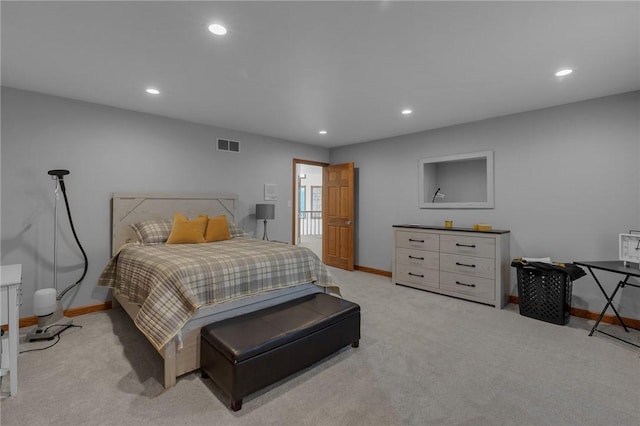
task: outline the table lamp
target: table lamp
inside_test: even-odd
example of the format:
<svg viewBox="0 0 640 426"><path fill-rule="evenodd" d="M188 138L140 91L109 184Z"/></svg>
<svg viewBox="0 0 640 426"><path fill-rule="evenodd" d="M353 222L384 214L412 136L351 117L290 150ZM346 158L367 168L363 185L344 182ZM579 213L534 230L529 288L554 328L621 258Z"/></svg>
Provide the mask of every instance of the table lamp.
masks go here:
<svg viewBox="0 0 640 426"><path fill-rule="evenodd" d="M275 204L256 204L256 219L259 220L261 219L264 220L264 228L263 239L268 241L267 230L267 220L271 220L275 219Z"/></svg>

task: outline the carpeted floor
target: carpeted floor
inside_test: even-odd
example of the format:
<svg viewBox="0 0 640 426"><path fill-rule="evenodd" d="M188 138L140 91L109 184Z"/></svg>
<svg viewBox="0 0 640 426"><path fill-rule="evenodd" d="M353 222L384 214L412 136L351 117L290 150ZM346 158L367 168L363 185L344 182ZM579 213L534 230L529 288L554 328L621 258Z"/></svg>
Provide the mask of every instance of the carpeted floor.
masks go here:
<svg viewBox="0 0 640 426"><path fill-rule="evenodd" d="M390 284L390 279L365 273L330 269L346 298L362 305L362 338L359 349L348 347L312 367L244 399L242 411L230 412L226 400L208 380L202 380L197 372L180 377L176 386L165 391L162 386L162 363L158 355L120 308L72 319L80 327L65 331L60 342L48 350L24 353L19 356L19 394L4 400L0 406L0 424L5 425L282 425L633 425L640 424L640 350L602 335L588 336L591 322L573 317L567 326L559 326L520 316L514 304L503 310ZM48 342L21 343L21 351L46 346ZM619 333L619 327L608 326Z"/></svg>

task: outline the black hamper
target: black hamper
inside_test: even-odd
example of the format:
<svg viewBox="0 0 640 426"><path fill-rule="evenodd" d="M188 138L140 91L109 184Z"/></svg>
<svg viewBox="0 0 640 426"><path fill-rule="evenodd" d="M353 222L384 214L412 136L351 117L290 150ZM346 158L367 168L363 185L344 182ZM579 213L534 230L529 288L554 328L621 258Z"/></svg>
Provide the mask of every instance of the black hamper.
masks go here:
<svg viewBox="0 0 640 426"><path fill-rule="evenodd" d="M519 260L514 260L511 265L517 269L518 300L520 313L521 315L556 324L563 325L569 322L572 294L572 281L585 275L582 269L572 264L552 264L537 262L526 263Z"/></svg>

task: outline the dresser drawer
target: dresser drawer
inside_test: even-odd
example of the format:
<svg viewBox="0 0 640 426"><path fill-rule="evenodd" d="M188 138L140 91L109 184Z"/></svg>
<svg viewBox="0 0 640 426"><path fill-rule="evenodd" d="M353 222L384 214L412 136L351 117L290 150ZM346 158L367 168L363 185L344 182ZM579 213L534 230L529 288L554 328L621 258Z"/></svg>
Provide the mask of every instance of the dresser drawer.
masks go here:
<svg viewBox="0 0 640 426"><path fill-rule="evenodd" d="M460 254L495 259L495 254L496 246L495 239L471 236L449 235L440 235L440 251L444 253Z"/></svg>
<svg viewBox="0 0 640 426"><path fill-rule="evenodd" d="M495 263L494 259L490 259L478 257L464 256L445 253L440 253L440 270L448 272L480 277L491 279L495 279Z"/></svg>
<svg viewBox="0 0 640 426"><path fill-rule="evenodd" d="M395 279L396 283L421 287L429 289L431 288L438 289L439 287L439 271L435 269L429 269L400 264L396 266L396 274Z"/></svg>
<svg viewBox="0 0 640 426"><path fill-rule="evenodd" d="M396 234L396 246L398 247L434 251L439 251L439 234L424 233L407 231L398 231Z"/></svg>
<svg viewBox="0 0 640 426"><path fill-rule="evenodd" d="M396 248L396 263L406 265L415 265L415 266L433 269L439 269L439 253L435 252L403 248Z"/></svg>
<svg viewBox="0 0 640 426"><path fill-rule="evenodd" d="M440 277L440 288L444 290L454 291L454 292L483 299L491 302L495 300L495 281L492 279L483 278L446 272L441 272Z"/></svg>

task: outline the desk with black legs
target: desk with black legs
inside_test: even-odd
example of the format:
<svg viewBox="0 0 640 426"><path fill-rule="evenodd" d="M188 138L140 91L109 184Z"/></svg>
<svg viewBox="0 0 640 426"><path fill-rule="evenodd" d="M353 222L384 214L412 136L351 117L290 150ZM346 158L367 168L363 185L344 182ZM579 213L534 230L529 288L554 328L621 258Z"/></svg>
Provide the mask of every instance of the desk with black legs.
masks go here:
<svg viewBox="0 0 640 426"><path fill-rule="evenodd" d="M597 328L609 307L611 307L625 332L629 332L629 328L634 328L625 324L614 305L613 300L619 290L627 286L640 288L640 285L628 282L631 277L640 278L640 269L637 263L627 263L620 261L574 261L573 263L588 269L607 301L603 309L589 334L590 337L597 331L604 334L626 343L640 348L640 345L602 331ZM611 295L609 297L594 272L594 270L606 271L625 276L624 279L619 281Z"/></svg>

